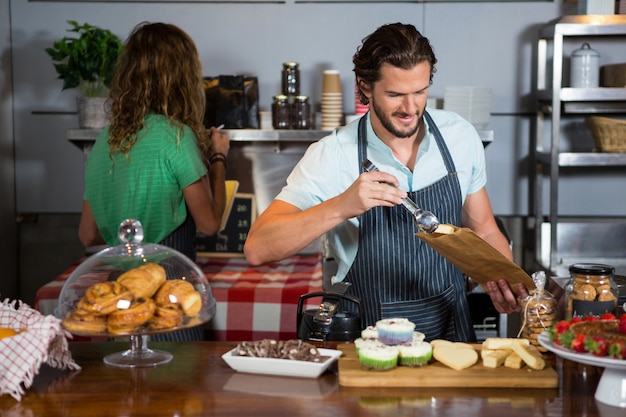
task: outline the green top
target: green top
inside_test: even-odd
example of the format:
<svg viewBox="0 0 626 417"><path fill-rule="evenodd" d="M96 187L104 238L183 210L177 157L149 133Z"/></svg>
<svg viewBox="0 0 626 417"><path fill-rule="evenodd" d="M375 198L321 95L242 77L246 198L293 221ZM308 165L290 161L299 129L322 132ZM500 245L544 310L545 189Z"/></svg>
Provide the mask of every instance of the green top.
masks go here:
<svg viewBox="0 0 626 417"><path fill-rule="evenodd" d="M86 164L85 187L84 199L89 202L100 232L108 245L114 246L120 244L117 233L120 223L127 218L137 219L142 223L144 231L144 243L159 243L180 225L186 219L187 212L182 189L193 183L206 174L207 170L203 163L196 136L186 124L182 130L176 128L162 115L150 114L145 119L145 126L138 134L138 139L126 157L119 153L109 156L108 128L103 131L94 145Z"/></svg>

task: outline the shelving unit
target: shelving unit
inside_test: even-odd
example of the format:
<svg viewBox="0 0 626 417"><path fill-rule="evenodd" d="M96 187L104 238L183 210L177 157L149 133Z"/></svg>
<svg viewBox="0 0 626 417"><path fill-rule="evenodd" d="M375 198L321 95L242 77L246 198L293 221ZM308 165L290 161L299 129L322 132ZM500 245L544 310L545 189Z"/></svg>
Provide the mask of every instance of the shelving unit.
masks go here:
<svg viewBox="0 0 626 417"><path fill-rule="evenodd" d="M536 89L538 104L535 135L531 151L534 167L531 171L530 191L531 195L531 208L534 212L534 219L536 259L540 260L548 248L549 265L542 265L552 271L556 269L558 261L558 236L557 227L559 223L558 203L559 199L559 173L561 169L588 167L626 167L626 153L564 152L561 148L560 139L563 115L582 116L597 114L626 114L626 88L571 88L563 86L563 71L564 39L569 37L590 38L601 36L626 37L626 15L577 15L563 17L551 22L540 29L537 50L537 82ZM545 171L549 171L549 196L548 213L549 233L544 224L543 190ZM550 138L544 138L545 124L548 120L550 124ZM551 79L548 71L550 58L552 58ZM550 57L549 50L550 42L552 53ZM549 236L546 240L546 231Z"/></svg>

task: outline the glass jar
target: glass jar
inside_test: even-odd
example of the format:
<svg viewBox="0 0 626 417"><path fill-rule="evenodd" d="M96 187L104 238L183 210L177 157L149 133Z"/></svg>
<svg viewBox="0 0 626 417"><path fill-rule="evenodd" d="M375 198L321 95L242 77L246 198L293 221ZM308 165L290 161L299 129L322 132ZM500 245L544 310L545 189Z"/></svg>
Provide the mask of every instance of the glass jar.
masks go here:
<svg viewBox="0 0 626 417"><path fill-rule="evenodd" d="M566 319L570 319L573 317L581 317L589 315L594 315L598 316L606 312L615 313L618 299L617 286L613 280L614 268L610 265L587 263L578 263L570 266L570 279L565 288L566 306L565 311Z"/></svg>
<svg viewBox="0 0 626 417"><path fill-rule="evenodd" d="M308 96L300 95L295 97L293 102L291 106L291 122L293 129L311 129L311 110Z"/></svg>
<svg viewBox="0 0 626 417"><path fill-rule="evenodd" d="M300 94L300 83L299 64L295 62L283 62L282 79L282 94L288 96L296 96Z"/></svg>
<svg viewBox="0 0 626 417"><path fill-rule="evenodd" d="M274 129L291 129L290 116L290 107L287 95L278 95L273 97L272 110L272 124Z"/></svg>
<svg viewBox="0 0 626 417"><path fill-rule="evenodd" d="M555 299L552 294L545 290L545 286L547 279L545 271L537 271L532 277L536 287L529 295L522 300L521 305L521 328L518 337L526 338L540 351L544 352L547 350L539 343L538 338L541 333L549 329L557 320L557 304Z"/></svg>

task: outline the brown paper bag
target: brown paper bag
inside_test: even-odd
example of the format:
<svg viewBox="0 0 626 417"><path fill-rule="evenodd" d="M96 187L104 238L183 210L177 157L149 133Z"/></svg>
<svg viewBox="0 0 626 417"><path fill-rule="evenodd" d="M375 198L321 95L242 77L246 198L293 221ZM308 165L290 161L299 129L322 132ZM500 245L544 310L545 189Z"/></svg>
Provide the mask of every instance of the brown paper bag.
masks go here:
<svg viewBox="0 0 626 417"><path fill-rule="evenodd" d="M470 229L458 227L446 224L439 227L444 233L436 231L431 234L420 232L415 235L426 243L462 271L466 275L485 287L487 281L496 281L503 278L509 283L513 292L518 295L517 283L522 282L528 290L536 288L532 278L520 267L504 256Z"/></svg>

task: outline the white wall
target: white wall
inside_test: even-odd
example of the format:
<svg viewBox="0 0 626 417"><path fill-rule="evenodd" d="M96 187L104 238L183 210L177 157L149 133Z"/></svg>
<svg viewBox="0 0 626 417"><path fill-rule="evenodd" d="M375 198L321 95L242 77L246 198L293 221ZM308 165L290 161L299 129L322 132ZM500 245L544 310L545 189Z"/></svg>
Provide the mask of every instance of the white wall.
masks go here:
<svg viewBox="0 0 626 417"><path fill-rule="evenodd" d="M362 38L382 24L399 21L414 24L432 40L439 62L430 96L442 97L446 85L474 85L491 87L494 95L492 125L496 139L486 150L490 180L488 186L497 215L524 215L527 211L526 162L530 127L528 115L534 108L529 96L533 77L535 40L538 27L564 13L560 2L416 3L384 3L296 4L289 0L286 4L124 3L36 2L25 0L10 0L14 79L16 168L17 176L17 210L24 212L80 212L83 186L83 163L81 151L66 141L66 130L77 126L73 91L62 92L51 62L44 49L65 34L68 19L86 22L110 29L124 39L135 24L145 20L170 22L179 25L194 38L200 51L206 75L248 73L259 77L262 110L268 111L272 95L279 93L281 62L293 61L300 62L302 93L318 101L322 69L337 68L342 76L346 114L353 110L351 57Z"/></svg>

